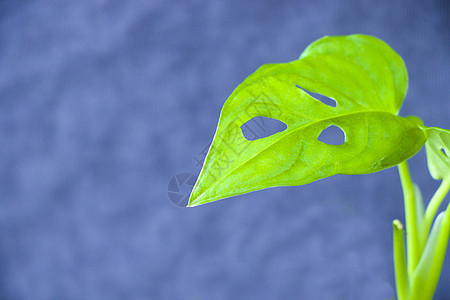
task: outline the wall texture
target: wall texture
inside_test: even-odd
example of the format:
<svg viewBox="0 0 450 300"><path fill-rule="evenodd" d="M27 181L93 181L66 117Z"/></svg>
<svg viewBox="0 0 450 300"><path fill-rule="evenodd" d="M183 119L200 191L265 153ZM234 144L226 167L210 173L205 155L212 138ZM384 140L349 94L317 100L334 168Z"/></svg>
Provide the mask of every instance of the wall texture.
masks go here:
<svg viewBox="0 0 450 300"><path fill-rule="evenodd" d="M450 18L449 4L445 1L321 1L204 1L110 0L42 1L2 0L0 4L0 299L153 299L157 300L302 299L391 299L395 297L391 249L392 219L404 217L400 185L396 169L365 176L338 176L300 187L270 189L191 209L177 207L168 200L168 185L174 175L185 172L197 175L201 167L195 162L212 139L221 108L227 97L243 79L264 63L294 60L310 42L323 36L362 33L374 35L384 40L403 56L410 74L410 86L401 115L419 114L426 124L450 128L449 80ZM428 200L437 186L426 170L425 154L422 150L412 161L412 174ZM450 257L447 256L436 299L445 299L450 292Z"/></svg>

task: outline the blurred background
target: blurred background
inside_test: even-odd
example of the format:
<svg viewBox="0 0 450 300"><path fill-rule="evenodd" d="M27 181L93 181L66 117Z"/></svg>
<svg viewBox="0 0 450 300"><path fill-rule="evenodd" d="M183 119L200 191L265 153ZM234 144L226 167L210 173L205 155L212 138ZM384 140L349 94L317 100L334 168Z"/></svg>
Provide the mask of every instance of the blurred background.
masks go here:
<svg viewBox="0 0 450 300"><path fill-rule="evenodd" d="M173 205L188 192L190 183L199 173L205 149L211 142L223 103L235 87L262 64L295 60L308 44L325 35L370 34L383 39L404 58L410 77L409 91L401 111L402 115L418 114L428 126L450 127L449 81L450 29L450 7L448 1L359 1L353 0L331 1L204 1L111 0L41 1L1 0L0 5L0 299L168 299L195 300L266 299L395 299L392 253L392 219L404 217L401 187L396 168L365 176L337 176L305 186L268 189L194 208L181 208ZM421 152L411 160L411 173L428 201L438 184L427 174L425 152ZM435 299L450 299L450 258L447 254Z"/></svg>

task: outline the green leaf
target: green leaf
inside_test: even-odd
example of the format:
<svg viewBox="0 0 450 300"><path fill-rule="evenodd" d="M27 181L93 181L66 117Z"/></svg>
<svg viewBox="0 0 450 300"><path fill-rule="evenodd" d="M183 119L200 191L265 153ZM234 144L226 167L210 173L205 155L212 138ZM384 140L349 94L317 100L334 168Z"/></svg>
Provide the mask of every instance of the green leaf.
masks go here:
<svg viewBox="0 0 450 300"><path fill-rule="evenodd" d="M426 209L424 216L420 233L421 237L427 237L434 218L442 202L450 189L450 131L444 129L433 127L423 129L427 137L426 148L428 168L432 177L437 180L442 180L440 186L431 199Z"/></svg>
<svg viewBox="0 0 450 300"><path fill-rule="evenodd" d="M426 144L426 149L428 165L429 170L431 175L434 179L439 180L447 178L450 179L450 131L444 129L433 127L424 129L428 138Z"/></svg>
<svg viewBox="0 0 450 300"><path fill-rule="evenodd" d="M300 185L337 174L363 174L376 172L395 165L414 155L424 144L425 136L419 126L423 123L416 117L403 118L396 116L407 89L407 73L402 59L385 43L373 37L361 35L325 37L311 44L296 61L285 63L264 65L239 85L224 104L214 139L197 182L191 195L188 206L194 206L232 196L271 187ZM256 116L268 117L283 121L288 129L265 138L250 141L246 140L241 131L241 126ZM339 127L345 134L345 142L340 145L329 145L318 140L319 134L331 125ZM328 106L305 91L322 94L337 101L336 107Z"/></svg>

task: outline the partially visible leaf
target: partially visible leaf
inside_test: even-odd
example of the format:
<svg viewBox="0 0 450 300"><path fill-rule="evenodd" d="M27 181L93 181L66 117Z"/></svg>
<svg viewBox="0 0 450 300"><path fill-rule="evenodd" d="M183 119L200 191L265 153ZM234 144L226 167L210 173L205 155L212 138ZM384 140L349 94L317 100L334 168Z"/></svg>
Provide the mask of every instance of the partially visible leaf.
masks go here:
<svg viewBox="0 0 450 300"><path fill-rule="evenodd" d="M439 180L447 178L450 179L450 130L443 129L434 127L424 129L428 138L426 144L426 149L428 165L429 170L431 175L434 179Z"/></svg>
<svg viewBox="0 0 450 300"><path fill-rule="evenodd" d="M423 128L424 131L427 137L426 148L428 168L432 177L437 180L442 180L441 184L436 192L431 199L426 209L422 224L422 228L420 231L420 236L427 238L431 225L440 206L450 188L450 131L444 129L433 127L429 128Z"/></svg>
<svg viewBox="0 0 450 300"><path fill-rule="evenodd" d="M337 174L363 174L376 172L395 165L414 155L424 144L425 136L419 126L423 123L416 117L401 118L397 115L407 88L407 73L402 59L385 43L373 37L361 35L325 37L308 46L299 59L288 63L264 65L240 84L224 104L214 139L197 182L191 195L189 206L194 206L224 198L270 187L300 185ZM241 125L256 116L278 119L287 125L287 129L268 137L251 141L245 139L240 129ZM345 134L345 142L340 145L330 145L318 141L319 134L331 125L339 127ZM321 94L336 101L336 107L328 106L306 92Z"/></svg>

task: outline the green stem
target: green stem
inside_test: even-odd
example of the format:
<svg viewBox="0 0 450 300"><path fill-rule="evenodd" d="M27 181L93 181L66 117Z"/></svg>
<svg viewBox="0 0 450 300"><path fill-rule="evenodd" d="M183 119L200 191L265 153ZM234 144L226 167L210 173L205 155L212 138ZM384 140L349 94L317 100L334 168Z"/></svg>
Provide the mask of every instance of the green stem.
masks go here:
<svg viewBox="0 0 450 300"><path fill-rule="evenodd" d="M406 267L405 251L404 240L404 233L403 226L400 221L396 219L393 222L393 238L394 258L395 280L396 284L397 296L398 300L407 300L408 286L408 277Z"/></svg>
<svg viewBox="0 0 450 300"><path fill-rule="evenodd" d="M414 195L414 186L411 179L407 163L406 160L398 165L399 173L401 181L404 196L405 218L406 227L407 251L407 261L408 277L412 276L419 260L419 248L418 230L416 222L416 207Z"/></svg>
<svg viewBox="0 0 450 300"><path fill-rule="evenodd" d="M450 177L446 177L441 183L438 189L435 193L427 206L423 220L421 231L421 235L427 240L430 230L432 224L435 217L437 211L443 200L449 191L450 189ZM423 245L420 250L423 251L424 245Z"/></svg>
<svg viewBox="0 0 450 300"><path fill-rule="evenodd" d="M410 300L431 300L435 291L440 276L448 242L450 233L450 209L447 208L446 212L442 212L437 216L432 228L426 245L419 263L415 270L413 277L410 280Z"/></svg>

